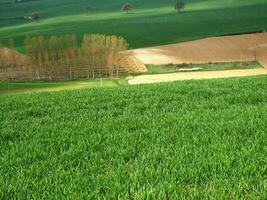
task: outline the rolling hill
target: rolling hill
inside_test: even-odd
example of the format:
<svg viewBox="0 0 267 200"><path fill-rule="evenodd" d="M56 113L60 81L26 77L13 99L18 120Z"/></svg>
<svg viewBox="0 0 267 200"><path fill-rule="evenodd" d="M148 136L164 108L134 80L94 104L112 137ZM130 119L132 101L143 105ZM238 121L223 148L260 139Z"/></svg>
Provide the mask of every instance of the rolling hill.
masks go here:
<svg viewBox="0 0 267 200"><path fill-rule="evenodd" d="M125 37L129 42L131 48L144 47L190 40L202 38L210 36L262 31L267 29L267 0L186 0L186 9L180 14L174 10L174 0L159 0L155 1L147 0L134 0L130 1L135 9L129 14L121 12L121 5L126 1L120 0L56 0L44 0L21 3L4 4L10 0L0 0L0 39L7 43L7 38L11 36L15 38L17 48L22 48L23 40L26 35L59 35L71 33L76 33L81 38L84 32L95 33L113 34ZM33 12L39 12L42 18L40 22L29 22L24 19L19 19L27 13ZM84 12L86 6L91 6L92 10L90 14L86 16Z"/></svg>
<svg viewBox="0 0 267 200"><path fill-rule="evenodd" d="M12 0L0 0L0 39L6 46L10 37L15 38L15 48L22 53L17 53L7 48L2 48L0 54L1 68L0 81L0 124L0 199L186 199L266 199L267 177L267 136L267 72L261 65L266 66L266 33L256 33L262 37L243 34L253 32L265 32L267 28L267 0L186 0L186 9L180 14L174 10L175 0L129 0L135 9L128 14L121 11L121 6L127 0L23 0L19 4ZM80 42L84 33L98 33L122 36L129 42L131 50L125 52L126 41L112 37L88 37L84 46L78 45L74 37L65 39L54 37L50 40L44 40L40 37L28 40L27 56L22 55L24 51L23 43L25 36L51 35L65 35L75 32ZM232 73L249 76L260 75L253 77L206 80L195 80L144 85L140 83L148 83L199 78L234 77ZM121 78L115 79L119 74L119 66L115 77L113 57L117 59L126 72ZM57 72L62 79L101 78L96 80L52 81ZM36 22L31 22L23 17L39 12L42 20ZM26 82L15 81L18 71L29 75ZM134 64L142 67L141 76L128 70ZM173 44L179 42L221 35L223 36L198 41ZM86 16L85 11L86 6L92 7L90 13ZM239 39L227 35L242 34ZM182 71L195 69L203 71L198 72ZM114 79L102 79L108 77Z"/></svg>

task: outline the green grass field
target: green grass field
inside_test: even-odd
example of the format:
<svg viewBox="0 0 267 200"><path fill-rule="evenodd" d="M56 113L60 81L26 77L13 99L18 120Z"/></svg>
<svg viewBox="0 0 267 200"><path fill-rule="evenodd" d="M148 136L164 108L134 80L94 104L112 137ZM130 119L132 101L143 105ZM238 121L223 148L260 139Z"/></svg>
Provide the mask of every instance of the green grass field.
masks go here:
<svg viewBox="0 0 267 200"><path fill-rule="evenodd" d="M115 87L128 85L127 81L123 79L96 79L94 80L89 80L67 81L44 81L22 82L0 82L0 95L6 95L17 94L26 93L53 92L65 90L76 90L81 89L98 88Z"/></svg>
<svg viewBox="0 0 267 200"><path fill-rule="evenodd" d="M238 62L233 62L217 63L197 64L187 64L177 65L173 64L165 65L147 65L147 72L143 73L137 73L140 74L156 74L173 73L182 72L178 70L181 69L198 69L193 71L211 71L226 70L245 69L252 69L263 68L263 66L258 63L259 62L253 61L251 62L242 62L244 63Z"/></svg>
<svg viewBox="0 0 267 200"><path fill-rule="evenodd" d="M113 88L68 91L52 93L24 94L0 97L0 199L142 199L266 199L267 177L267 86L267 76L203 81L192 81Z"/></svg>
<svg viewBox="0 0 267 200"><path fill-rule="evenodd" d="M122 0L92 0L88 1L82 0L42 0L34 2L5 5L0 5L0 38L6 42L9 36L13 36L16 41L17 48L23 50L22 46L25 35L62 35L70 33L76 33L81 38L84 32L95 33L113 34L125 37L129 42L131 48L141 47L185 41L200 38L217 35L232 34L267 30L267 4L266 0L186 0L186 8L182 14L178 14L174 9L174 0L159 0L155 1L147 0L134 0L130 1L135 9L129 14L121 12L121 5L125 2ZM40 13L43 18L39 23L31 23L21 19L8 19L11 17L18 17L23 16L27 13L36 12ZM92 6L92 13L87 16L83 13L86 5ZM0 2L7 2L12 0L0 0Z"/></svg>

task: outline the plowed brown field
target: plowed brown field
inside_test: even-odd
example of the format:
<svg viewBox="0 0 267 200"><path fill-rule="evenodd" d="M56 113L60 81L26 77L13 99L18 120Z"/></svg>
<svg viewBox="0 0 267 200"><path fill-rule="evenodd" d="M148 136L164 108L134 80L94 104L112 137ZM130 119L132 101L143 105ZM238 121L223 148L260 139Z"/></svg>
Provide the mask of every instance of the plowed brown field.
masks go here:
<svg viewBox="0 0 267 200"><path fill-rule="evenodd" d="M267 67L267 33L258 33L254 34L249 34L234 36L215 37L194 41L168 45L158 46L146 48L132 50L130 51L134 56L145 64L154 64L156 65L174 63L172 64L191 63L198 63L221 62L250 61L257 59L261 64Z"/></svg>

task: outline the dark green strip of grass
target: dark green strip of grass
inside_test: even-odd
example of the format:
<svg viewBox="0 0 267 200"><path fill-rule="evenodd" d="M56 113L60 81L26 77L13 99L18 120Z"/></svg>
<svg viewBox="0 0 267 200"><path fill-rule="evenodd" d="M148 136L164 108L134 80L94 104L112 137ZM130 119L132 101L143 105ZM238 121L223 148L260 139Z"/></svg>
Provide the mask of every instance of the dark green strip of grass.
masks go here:
<svg viewBox="0 0 267 200"><path fill-rule="evenodd" d="M66 81L42 81L20 82L0 82L0 95L4 95L19 94L24 93L45 92L49 92L67 90L74 90L81 89L96 88L115 87L128 85L126 80L122 79L97 79L93 80L88 80Z"/></svg>

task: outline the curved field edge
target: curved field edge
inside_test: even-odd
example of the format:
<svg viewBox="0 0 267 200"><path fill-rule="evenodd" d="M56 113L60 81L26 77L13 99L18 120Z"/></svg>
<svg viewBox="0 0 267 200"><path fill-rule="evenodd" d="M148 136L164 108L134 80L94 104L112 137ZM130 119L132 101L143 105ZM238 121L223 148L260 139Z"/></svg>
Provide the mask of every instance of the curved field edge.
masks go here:
<svg viewBox="0 0 267 200"><path fill-rule="evenodd" d="M94 88L98 88L115 87L124 86L128 85L127 80L123 79L117 79L113 78L115 79L102 79L86 80L64 81L27 81L19 82L21 81L9 82L0 82L0 95L9 95L27 93L51 92L54 92L68 90L76 90Z"/></svg>
<svg viewBox="0 0 267 200"><path fill-rule="evenodd" d="M266 199L267 175L266 143L267 117L267 75L258 77L238 78L224 80L192 81L115 88L97 89L0 97L0 199L62 199L62 196L72 199L95 198L101 199L105 198L140 199L150 198L163 199L175 199L184 197L199 198L229 198L236 199L245 198L252 199L259 198Z"/></svg>
<svg viewBox="0 0 267 200"><path fill-rule="evenodd" d="M94 79L86 80L54 81L22 81L0 82L0 95L8 95L29 93L50 92L55 92L67 90L76 90L94 88L119 87L126 86L131 82L133 78L137 78L141 75L158 74L162 74L175 73L179 72L179 69L186 69L199 68L194 73L201 71L212 71L223 70L246 69L258 69L263 68L258 62L252 61L254 62L246 62L242 63L238 62L220 63L196 64L189 64L177 65L173 64L165 65L157 66L159 65L147 65L147 72L139 73L130 73L128 77L109 79ZM251 71L250 73L246 73L250 76L253 75ZM159 77L157 82L161 82Z"/></svg>
<svg viewBox="0 0 267 200"><path fill-rule="evenodd" d="M22 46L25 35L62 35L70 33L76 33L80 39L85 32L93 33L114 34L126 38L130 44L130 48L136 48L187 41L212 36L262 31L267 29L265 21L267 14L267 3L263 0L249 1L251 0L226 0L220 1L204 0L206 1L194 0L188 1L185 11L181 14L175 12L173 6L173 1L161 0L157 2L149 1L137 0L133 2L134 10L131 14L127 15L120 10L122 2L118 0L112 1L104 1L90 2L95 8L89 16L85 16L83 12L84 8L88 3L70 0L66 1L53 1L48 0L39 2L26 3L19 5L3 7L0 11L3 17L22 15L24 14L25 9L32 12L38 10L43 15L43 19L38 23L30 23L23 21L14 22L14 20L1 20L0 36L6 43L8 37L13 36L19 49L23 50Z"/></svg>

